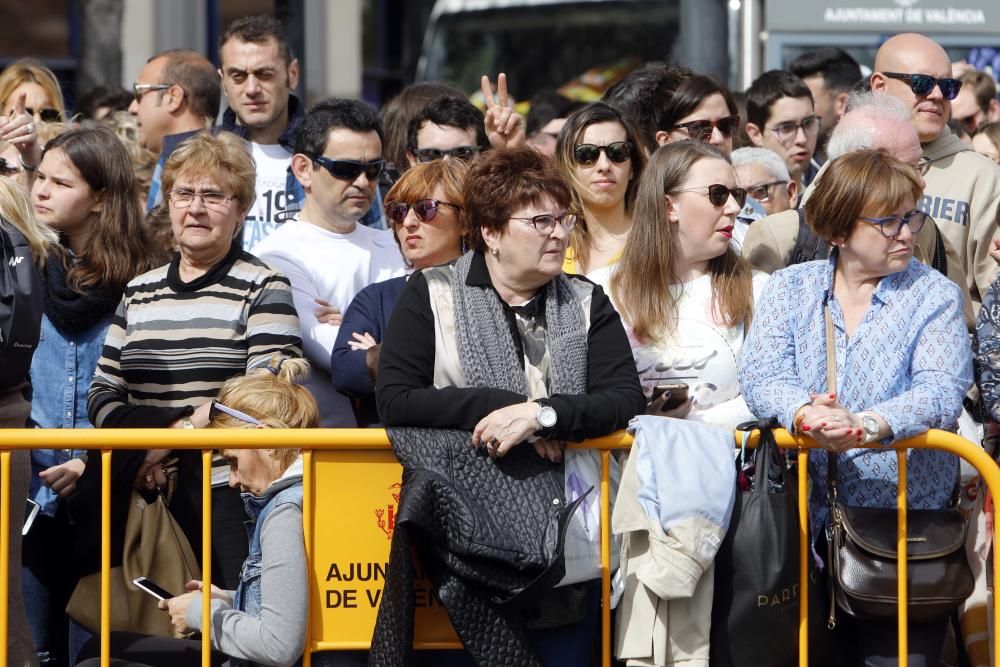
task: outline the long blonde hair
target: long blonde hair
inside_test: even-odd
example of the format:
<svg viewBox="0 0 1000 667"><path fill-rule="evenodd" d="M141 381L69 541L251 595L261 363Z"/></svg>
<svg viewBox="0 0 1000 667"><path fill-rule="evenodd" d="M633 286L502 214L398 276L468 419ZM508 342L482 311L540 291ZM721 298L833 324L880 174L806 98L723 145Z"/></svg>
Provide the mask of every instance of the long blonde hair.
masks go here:
<svg viewBox="0 0 1000 667"><path fill-rule="evenodd" d="M48 98L53 107L65 117L65 107L64 100L59 83L54 73L40 62L30 58L23 58L11 64L0 73L0 105L6 106L10 102L17 102L8 99L15 89L25 83L35 83L44 89Z"/></svg>
<svg viewBox="0 0 1000 667"><path fill-rule="evenodd" d="M610 283L610 288L619 312L640 341L660 342L672 333L676 326L678 296L670 287L679 283L680 246L675 225L668 222L667 194L683 186L694 163L703 159L729 160L713 146L699 142L684 141L663 145L652 156L640 180L633 215L633 225ZM726 252L708 262L713 294L713 314L726 326L749 325L753 312L752 277L750 266L731 247Z"/></svg>
<svg viewBox="0 0 1000 667"><path fill-rule="evenodd" d="M22 187L11 180L4 178L0 178L0 219L13 226L24 235L28 242L36 265L42 268L46 257L50 250L58 245L58 234L50 228L37 222L32 211L29 194Z"/></svg>

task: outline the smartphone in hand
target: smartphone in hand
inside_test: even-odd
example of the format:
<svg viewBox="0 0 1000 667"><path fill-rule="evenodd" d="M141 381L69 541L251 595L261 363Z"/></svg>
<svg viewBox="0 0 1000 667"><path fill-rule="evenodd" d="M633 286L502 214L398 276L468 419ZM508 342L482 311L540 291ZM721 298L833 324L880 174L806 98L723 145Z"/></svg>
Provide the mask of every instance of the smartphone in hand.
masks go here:
<svg viewBox="0 0 1000 667"><path fill-rule="evenodd" d="M676 408L685 403L688 399L688 385L685 383L671 383L673 384L658 385L653 388L651 399L654 401L666 393L669 397L661 408L661 411L668 411Z"/></svg>
<svg viewBox="0 0 1000 667"><path fill-rule="evenodd" d="M167 600L172 598L175 596L170 593L149 579L144 577L139 577L131 581L136 587L159 600Z"/></svg>

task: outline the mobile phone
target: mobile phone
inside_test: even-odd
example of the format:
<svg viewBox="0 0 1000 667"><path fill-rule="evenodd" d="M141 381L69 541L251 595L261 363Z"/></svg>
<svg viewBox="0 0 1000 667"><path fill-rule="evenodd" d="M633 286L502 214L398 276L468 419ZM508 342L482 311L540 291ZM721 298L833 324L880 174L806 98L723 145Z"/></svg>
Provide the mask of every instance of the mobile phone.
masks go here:
<svg viewBox="0 0 1000 667"><path fill-rule="evenodd" d="M147 578L143 577L139 577L131 581L136 587L159 600L167 600L175 596L158 585Z"/></svg>
<svg viewBox="0 0 1000 667"><path fill-rule="evenodd" d="M678 407L688 400L688 385L685 383L671 383L673 384L658 385L654 387L652 394L652 400L656 400L665 393L669 395L669 397L661 408L661 411L667 411Z"/></svg>
<svg viewBox="0 0 1000 667"><path fill-rule="evenodd" d="M32 524L38 513L40 508L39 504L31 499L27 499L26 504L24 521L21 533L23 536L28 534Z"/></svg>

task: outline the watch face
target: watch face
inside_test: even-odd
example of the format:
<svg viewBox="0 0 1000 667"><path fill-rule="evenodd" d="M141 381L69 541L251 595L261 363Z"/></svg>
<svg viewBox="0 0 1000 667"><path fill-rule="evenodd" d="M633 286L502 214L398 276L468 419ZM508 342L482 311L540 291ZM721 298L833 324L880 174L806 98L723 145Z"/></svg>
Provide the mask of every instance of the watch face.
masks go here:
<svg viewBox="0 0 1000 667"><path fill-rule="evenodd" d="M556 424L557 419L557 415L554 409L550 406L543 406L538 413L538 420L540 425L544 428L550 428Z"/></svg>
<svg viewBox="0 0 1000 667"><path fill-rule="evenodd" d="M867 434L874 436L878 434L879 429L877 421L873 417L865 415L863 419L863 426Z"/></svg>

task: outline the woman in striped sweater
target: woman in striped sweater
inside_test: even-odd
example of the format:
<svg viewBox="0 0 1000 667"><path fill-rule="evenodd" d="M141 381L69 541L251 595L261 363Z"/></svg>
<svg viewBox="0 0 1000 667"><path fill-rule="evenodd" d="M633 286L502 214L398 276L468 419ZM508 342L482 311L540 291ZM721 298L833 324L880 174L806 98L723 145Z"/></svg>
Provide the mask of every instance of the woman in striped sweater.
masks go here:
<svg viewBox="0 0 1000 667"><path fill-rule="evenodd" d="M111 325L89 394L88 414L95 427L155 427L200 428L208 426L210 403L226 380L260 366L266 366L273 355L301 357L299 326L288 280L242 249L239 239L243 219L254 200L255 166L241 139L227 132L214 136L204 132L184 142L165 163L162 181L178 253L169 264L141 275L129 283ZM167 484L161 463L171 453L167 449L117 453L114 458L115 492L112 508L123 524L131 486L150 491ZM178 484L170 507L197 552L200 548L201 485L199 455L194 451L179 451ZM80 517L93 524L92 538L75 561L91 571L97 570L99 513L84 510ZM99 470L86 480L93 493L80 493L90 510L99 493Z"/></svg>

